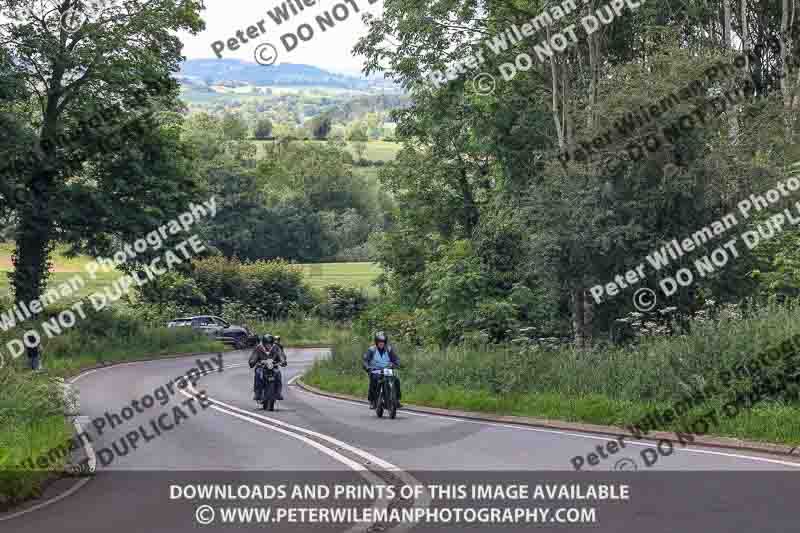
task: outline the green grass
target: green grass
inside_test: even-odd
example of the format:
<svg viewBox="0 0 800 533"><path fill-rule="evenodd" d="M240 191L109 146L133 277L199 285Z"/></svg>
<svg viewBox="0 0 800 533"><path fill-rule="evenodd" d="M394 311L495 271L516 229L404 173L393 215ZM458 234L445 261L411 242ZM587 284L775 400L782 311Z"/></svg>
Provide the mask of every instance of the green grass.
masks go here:
<svg viewBox="0 0 800 533"><path fill-rule="evenodd" d="M58 270L73 272L83 271L84 267L91 259L89 256L79 256L71 258L64 255L66 250L66 247L59 247L52 253L52 259L54 267ZM11 270L10 266L12 253L14 248L14 244L10 242L2 242L0 245L0 270Z"/></svg>
<svg viewBox="0 0 800 533"><path fill-rule="evenodd" d="M40 495L43 484L53 475L51 471L43 470L11 470L12 465L19 465L29 460L36 461L37 457L47 456L48 452L60 446L73 436L72 428L66 421L63 415L43 416L35 422L21 423L17 422L12 429L6 428L0 432L0 484L0 511L5 507L4 500L11 504ZM48 467L55 471L64 467L64 458L54 458Z"/></svg>
<svg viewBox="0 0 800 533"><path fill-rule="evenodd" d="M366 143L366 150L364 156L365 159L372 161L382 161L386 162L394 160L402 147L400 143L385 141L370 141ZM353 147L353 143L348 142L347 146L352 155L356 158L356 153Z"/></svg>
<svg viewBox="0 0 800 533"><path fill-rule="evenodd" d="M248 328L259 336L268 333L281 336L281 342L284 346L325 345L333 344L338 340L347 338L350 334L348 330L343 330L341 326L316 319L308 319L304 320L289 320L269 322L251 322L245 321Z"/></svg>
<svg viewBox="0 0 800 533"><path fill-rule="evenodd" d="M487 390L466 388L455 385L420 384L404 378L404 371L400 371L404 403L417 405L501 415L522 416L623 427L657 409L663 410L670 404L624 401L612 399L602 396L571 397L554 393L536 392L506 394L500 395ZM764 404L743 412L734 418L720 418L720 424L711 429L710 434L749 440L795 445L800 444L800 414L796 405ZM315 366L303 376L304 382L323 390L366 398L368 386L363 370L359 375L342 374L322 363ZM672 424L658 429L666 431L680 430L679 426Z"/></svg>
<svg viewBox="0 0 800 533"><path fill-rule="evenodd" d="M98 272L95 279L87 275L80 276L86 283L78 290L68 296L58 300L58 303L72 303L86 297L91 294L103 290L103 288L112 284L122 274L117 272ZM77 274L73 272L59 272L52 273L48 281L48 289L55 289L62 283L66 282ZM0 298L11 298L10 282L6 276L0 273Z"/></svg>
<svg viewBox="0 0 800 533"><path fill-rule="evenodd" d="M21 338L22 331L16 330L0 333L0 345L4 349L5 364L0 370L0 510L7 504L25 500L40 493L44 482L62 471L63 459L48 463L44 469L18 469L28 458L35 459L47 451L59 448L71 437L72 430L65 420L60 390L49 378L71 376L86 368L98 365L154 357L159 355L198 352L218 352L225 349L222 344L192 330L183 328L148 328L129 319L125 320L106 312L78 322L75 327L56 337L43 339L43 372L33 373L24 368L27 358L23 355L14 361L5 350L5 343L12 338Z"/></svg>
<svg viewBox="0 0 800 533"><path fill-rule="evenodd" d="M418 349L399 345L404 401L408 403L507 415L515 415L625 427L657 409L663 411L682 397L689 385L698 388L715 383L721 392L691 409L682 419L655 429L673 432L702 419L710 410L722 414L721 406L734 398L738 392L747 393L752 385L752 381L740 377L729 387L722 385L721 373L800 332L800 310L771 307L742 320L696 323L691 335L653 340L636 347L599 348L592 351L580 351L570 348L524 352L506 347L486 346ZM764 401L751 408L743 407L735 417L718 416L719 423L712 425L709 434L743 439L796 445L800 443L800 390L796 383L788 383L781 395ZM324 390L366 396L366 382L359 357L367 341L337 341L332 359L317 362L304 379L310 384Z"/></svg>
<svg viewBox="0 0 800 533"><path fill-rule="evenodd" d="M379 265L367 262L351 262L347 263L329 263L301 264L305 278L312 287L319 288L329 285L339 285L348 287L361 288L373 292L372 282L376 279L381 272Z"/></svg>
<svg viewBox="0 0 800 533"><path fill-rule="evenodd" d="M68 304L77 301L110 285L123 274L117 271L105 272L99 271L93 279L85 270L85 265L92 260L87 256L81 256L70 258L64 256L65 248L58 248L52 255L53 270L48 280L48 289L55 289L61 284L79 275L85 284L76 292L58 301L59 303ZM11 260L14 243L0 243L0 299L11 297L11 286L7 273L13 271Z"/></svg>
<svg viewBox="0 0 800 533"><path fill-rule="evenodd" d="M401 143L386 141L376 140L372 140L366 143L366 149L364 154L364 158L370 161L382 161L386 162L394 160L402 147ZM267 153L268 144L279 141L274 141L251 141L259 145L263 145L259 150L259 154L263 155ZM347 142L347 149L355 159L357 155L352 142ZM318 143L324 143L329 141L311 140L306 141L295 141L293 142ZM359 168L361 167L354 167L354 171Z"/></svg>
<svg viewBox="0 0 800 533"><path fill-rule="evenodd" d="M302 265L308 282L312 287L317 288L335 284L345 286L365 289L374 294L374 288L370 286L381 272L379 265L372 263L318 263ZM58 301L62 304L70 304L110 285L123 274L117 271L107 272L98 272L95 280L85 273L84 267L92 258L85 256L67 258L63 256L63 249L58 249L54 254L52 260L55 272L51 273L48 284L48 288L54 288L80 273L86 284L75 293ZM6 273L12 268L4 268L4 264L10 264L13 243L0 243L0 299L10 296L10 283Z"/></svg>

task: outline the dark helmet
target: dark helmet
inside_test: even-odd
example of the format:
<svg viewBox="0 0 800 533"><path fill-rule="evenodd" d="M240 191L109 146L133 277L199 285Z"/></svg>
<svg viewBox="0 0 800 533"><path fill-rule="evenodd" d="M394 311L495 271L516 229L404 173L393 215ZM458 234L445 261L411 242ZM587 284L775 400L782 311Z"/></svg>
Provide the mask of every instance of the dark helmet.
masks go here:
<svg viewBox="0 0 800 533"><path fill-rule="evenodd" d="M262 343L265 344L273 344L275 339L273 335L271 334L265 334L262 338Z"/></svg>
<svg viewBox="0 0 800 533"><path fill-rule="evenodd" d="M379 342L383 342L388 344L388 336L382 331L380 331L375 334L374 339L374 340L376 344Z"/></svg>

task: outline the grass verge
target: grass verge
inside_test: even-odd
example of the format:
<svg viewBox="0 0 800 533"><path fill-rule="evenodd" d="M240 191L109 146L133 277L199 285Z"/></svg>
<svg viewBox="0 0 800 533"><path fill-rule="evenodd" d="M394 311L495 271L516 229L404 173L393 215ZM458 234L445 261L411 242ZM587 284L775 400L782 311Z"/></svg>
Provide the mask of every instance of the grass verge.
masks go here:
<svg viewBox="0 0 800 533"><path fill-rule="evenodd" d="M223 345L188 328L151 328L132 318L112 310L95 315L61 335L45 340L43 346L45 372L32 373L24 368L25 355L0 370L0 510L40 494L47 481L60 473L64 465L62 459L48 463L47 470L20 470L11 468L61 446L72 436L72 429L63 415L63 403L59 392L49 378L73 376L84 369L99 365L174 354L198 352L216 352L226 349ZM289 320L251 325L260 335L268 332L281 335L284 344L295 346L327 344L351 341L349 332L334 324L317 320ZM0 335L0 344L5 344L9 339L21 337L23 331L10 331Z"/></svg>
<svg viewBox="0 0 800 533"><path fill-rule="evenodd" d="M260 322L244 321L251 332L260 336L270 333L281 337L281 342L284 346L301 347L305 345L313 346L333 344L338 341L346 340L352 336L349 331L334 323L312 318L310 319L287 320L268 322Z"/></svg>
<svg viewBox="0 0 800 533"><path fill-rule="evenodd" d="M691 335L653 340L634 348L608 348L579 352L574 349L521 351L505 347L456 347L445 350L398 347L403 368L400 372L404 403L505 415L513 415L626 427L655 412L663 412L676 403L690 388L716 383L724 370L744 361L800 332L800 311L782 308L768 308L745 319L698 324ZM733 416L721 415L704 431L695 433L790 445L800 444L800 406L797 383L787 383L781 394L742 408ZM361 367L361 356L369 342L340 341L336 343L332 359L317 362L304 377L304 382L323 390L366 397L367 379ZM700 400L675 421L654 426L650 430L683 431L709 412L722 413L721 405L753 385L742 378L731 388L719 387L720 395Z"/></svg>
<svg viewBox="0 0 800 533"><path fill-rule="evenodd" d="M161 355L198 352L216 352L224 349L223 345L191 330L140 327L126 335L108 335L77 328L50 340L43 346L45 371L33 373L23 368L27 360L24 355L0 369L0 510L40 494L47 482L63 470L65 458L55 458L41 470L20 469L20 465L31 459L35 460L51 450L59 448L72 436L72 429L64 416L64 406L60 390L51 378L72 376L89 367Z"/></svg>

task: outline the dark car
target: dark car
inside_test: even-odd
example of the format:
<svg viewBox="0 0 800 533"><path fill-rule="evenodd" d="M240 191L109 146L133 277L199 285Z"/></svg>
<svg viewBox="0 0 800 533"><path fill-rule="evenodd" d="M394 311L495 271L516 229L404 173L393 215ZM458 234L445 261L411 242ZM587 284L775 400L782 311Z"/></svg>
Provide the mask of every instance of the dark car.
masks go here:
<svg viewBox="0 0 800 533"><path fill-rule="evenodd" d="M210 315L201 315L199 316L187 317L174 319L167 324L167 327L174 327L189 326L195 329L200 330L219 341L233 346L238 349L242 349L257 344L258 340L257 336L252 334L245 326L233 325L219 317Z"/></svg>

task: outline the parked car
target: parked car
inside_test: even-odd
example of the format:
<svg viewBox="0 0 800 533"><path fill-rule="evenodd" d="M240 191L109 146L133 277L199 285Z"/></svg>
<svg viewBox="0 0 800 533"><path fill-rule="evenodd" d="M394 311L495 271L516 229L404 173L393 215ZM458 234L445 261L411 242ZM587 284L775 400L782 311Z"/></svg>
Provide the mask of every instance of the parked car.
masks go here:
<svg viewBox="0 0 800 533"><path fill-rule="evenodd" d="M258 340L258 336L253 334L244 326L234 325L217 316L205 315L179 318L174 319L167 324L167 327L190 327L204 332L210 336L224 343L229 344L238 349L242 349L257 344Z"/></svg>

